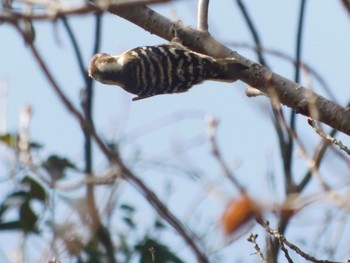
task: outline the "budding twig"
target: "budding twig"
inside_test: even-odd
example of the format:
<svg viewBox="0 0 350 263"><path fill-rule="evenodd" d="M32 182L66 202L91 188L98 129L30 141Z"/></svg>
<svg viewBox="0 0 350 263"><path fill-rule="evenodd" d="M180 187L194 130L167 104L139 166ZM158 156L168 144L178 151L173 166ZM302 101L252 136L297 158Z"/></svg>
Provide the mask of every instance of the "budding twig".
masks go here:
<svg viewBox="0 0 350 263"><path fill-rule="evenodd" d="M281 249L285 249L284 245L286 245L287 246L298 254L305 259L311 262L318 263L342 263L338 261L324 260L319 260L303 251L297 246L286 239L284 235L282 234L277 230L272 229L269 225L269 222L262 219L257 219L257 221L266 231L268 233L273 236L278 240L281 247ZM290 257L286 259L290 262L293 262Z"/></svg>
<svg viewBox="0 0 350 263"><path fill-rule="evenodd" d="M259 235L255 234L250 233L247 239L250 242L254 244L254 249L255 249L257 254L262 262L264 263L268 263L263 254L256 240L258 236Z"/></svg>
<svg viewBox="0 0 350 263"><path fill-rule="evenodd" d="M310 118L308 118L308 124L314 129L316 133L326 141L333 144L338 146L338 147L349 155L350 155L350 149L342 143L342 141L335 138L330 135L325 133L317 124L316 121Z"/></svg>
<svg viewBox="0 0 350 263"><path fill-rule="evenodd" d="M235 188L237 188L241 195L245 195L246 194L246 190L245 189L239 182L236 178L231 170L224 160L221 154L216 138L216 132L218 124L218 120L211 116L210 115L207 119L208 127L208 134L211 146L211 150L213 155L219 164L222 169L223 172L226 177Z"/></svg>

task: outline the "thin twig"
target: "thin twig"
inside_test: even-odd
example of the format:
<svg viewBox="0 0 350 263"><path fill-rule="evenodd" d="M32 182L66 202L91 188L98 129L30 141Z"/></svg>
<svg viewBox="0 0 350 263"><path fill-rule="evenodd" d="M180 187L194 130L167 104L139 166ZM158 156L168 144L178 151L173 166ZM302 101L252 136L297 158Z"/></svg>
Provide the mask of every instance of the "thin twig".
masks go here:
<svg viewBox="0 0 350 263"><path fill-rule="evenodd" d="M285 125L285 130L287 130L287 138L282 143L280 139L283 160L283 164L285 180L285 190L287 195L295 190L295 184L293 178L293 170L292 172L293 165L293 160L294 140L296 129L296 111L292 109L290 117L290 126ZM295 83L300 83L300 72L301 50L303 27L304 23L305 7L306 0L301 0L301 4L299 16L297 37L296 42L295 75ZM289 219L281 218L279 224L278 222L279 228L282 234L284 233L286 228L289 223ZM274 240L272 249L272 253L275 257L276 261L278 256L278 240ZM278 119L278 114L283 122L285 120L282 112L280 110L280 114L274 110L274 117ZM280 246L289 262L289 256L287 251Z"/></svg>
<svg viewBox="0 0 350 263"><path fill-rule="evenodd" d="M69 38L72 44L78 65L85 84L86 83L87 85L88 78L86 73L85 64L84 64L81 52L81 50L78 45L78 43L76 39L72 29L66 17L62 15L61 19L66 30Z"/></svg>
<svg viewBox="0 0 350 263"><path fill-rule="evenodd" d="M306 4L307 0L301 0L301 4L299 14L298 28L296 42L296 47L295 62L296 60L295 69L295 74L294 81L298 83L300 82L300 66L302 47L302 41L304 25L304 21L306 8Z"/></svg>
<svg viewBox="0 0 350 263"><path fill-rule="evenodd" d="M279 243L281 249L284 253L285 257L289 263L293 263L293 261L290 257L289 253L287 249L284 245L284 244L281 239L282 238L278 238L276 239L280 242ZM276 253L277 255L279 254L277 253Z"/></svg>
<svg viewBox="0 0 350 263"><path fill-rule="evenodd" d="M197 26L198 30L205 32L208 32L208 20L209 4L209 0L198 0L198 9Z"/></svg>
<svg viewBox="0 0 350 263"><path fill-rule="evenodd" d="M324 140L321 143L320 147L316 151L313 158L315 162L315 167L318 169L324 156L325 156L326 151L330 145L328 141ZM305 174L305 175L296 188L298 190L297 191L301 192L308 184L311 178L312 174L313 171L310 169L309 168ZM329 134L329 136L333 137L337 132L337 130L336 129L332 129L332 130Z"/></svg>
<svg viewBox="0 0 350 263"><path fill-rule="evenodd" d="M350 149L342 143L342 141L335 138L328 134L327 134L319 127L318 126L315 120L308 118L308 123L315 131L319 136L330 143L338 146L338 147L349 155L350 155Z"/></svg>
<svg viewBox="0 0 350 263"><path fill-rule="evenodd" d="M290 158L287 154L288 152L287 150L289 142L287 138L288 138L288 127L287 127L282 109L279 103L272 100L272 105L273 121L278 137L281 154L281 158L283 163L284 181L284 189L287 196L294 191L294 182L292 179L291 171L289 168L289 162ZM277 239L274 239L271 243L271 253L269 253L269 260L273 262L277 262L279 251L279 244ZM278 225L280 232L284 233L287 227L289 222L289 217L285 218L280 218Z"/></svg>
<svg viewBox="0 0 350 263"><path fill-rule="evenodd" d="M314 154L315 166L317 169L320 165L322 160L325 155L325 153L329 146L330 145L328 141L326 140L322 140L320 143L320 145ZM305 175L299 184L296 189L301 192L309 182L311 178L312 172L313 171L309 169L305 174ZM333 128L330 132L329 135L330 137L334 137L337 133L339 131ZM350 106L350 102L348 102L346 107L349 108Z"/></svg>
<svg viewBox="0 0 350 263"><path fill-rule="evenodd" d="M295 68L295 74L294 81L297 83L301 82L300 81L300 66L302 47L302 40L304 25L304 21L306 6L306 1L308 0L301 0L301 3L299 15L298 28L296 42ZM294 142L292 137L289 137L289 143L287 149L287 154L290 159L289 164L289 170L293 169L292 168L292 163L293 159L292 157L294 146ZM290 123L290 128L294 131L296 132L296 113L293 109L291 112Z"/></svg>
<svg viewBox="0 0 350 263"><path fill-rule="evenodd" d="M349 203L347 199L341 198L341 196L334 191L332 191L331 187L325 182L319 173L318 166L314 158L309 157L307 153L306 148L299 138L296 135L290 128L284 119L281 120L283 120L283 124L291 137L292 135L294 139L298 146L299 146L301 155L304 159L306 162L308 167L311 172L319 182L325 192L339 207L349 210ZM283 233L281 229L283 229L282 227L280 230L281 224L284 226L289 222L285 220L281 220L279 223L279 230L282 234Z"/></svg>
<svg viewBox="0 0 350 263"><path fill-rule="evenodd" d="M202 120L205 116L205 111L199 110L192 110L194 109L186 110L187 109L173 113L167 114L155 120L147 122L147 123L127 132L120 140L121 143L129 144L141 137L146 136L154 131L158 131L165 127L169 126L175 123L186 120L198 119Z"/></svg>
<svg viewBox="0 0 350 263"><path fill-rule="evenodd" d="M208 123L208 133L211 146L212 153L222 169L227 179L232 183L235 188L237 188L241 195L246 195L246 191L245 189L239 182L233 174L233 173L226 163L222 157L220 150L217 143L216 136L217 124L218 126L217 120L213 117L209 117L207 121Z"/></svg>
<svg viewBox="0 0 350 263"><path fill-rule="evenodd" d="M93 120L93 82L87 76L86 71L82 65L80 65L81 71L83 78L85 77L86 88L85 89L85 96L81 97L81 101L86 120L89 124L83 131L85 139L85 170L87 179L93 179L94 177L93 167L92 146L92 141L90 132L88 127L94 127ZM98 209L96 205L94 192L95 184L86 184L87 192L87 200L90 211L91 218L93 219L93 223L96 227L96 233L100 241L103 245L106 250L107 260L111 263L116 263L117 261L114 255L114 245L110 233L107 228L103 224L100 219ZM101 15L96 13L95 18L95 33L94 35L95 41L93 54L97 53L100 46L101 36ZM79 64L82 62L81 55L79 57L80 51L77 55L77 58L80 59Z"/></svg>
<svg viewBox="0 0 350 263"><path fill-rule="evenodd" d="M263 254L256 240L258 236L259 235L255 234L250 233L247 239L250 242L254 244L254 249L255 249L257 254L262 262L264 263L268 263Z"/></svg>
<svg viewBox="0 0 350 263"><path fill-rule="evenodd" d="M82 96L82 104L86 120L93 126L92 112L93 108L93 82L87 76L86 71L79 46L75 36L65 16L64 15L61 19L66 30L73 47L82 77L86 86L84 96ZM115 263L116 261L114 254L114 246L112 240L108 231L102 223L100 219L98 210L95 203L94 190L95 184L86 184L87 190L87 199L89 210L93 225L93 231L96 231L97 235L104 246L107 254L108 262ZM84 149L85 159L85 172L87 181L93 181L92 160L93 160L92 153L92 148L91 137L87 129L83 130L85 141ZM94 54L97 52L100 45L101 19L100 14L96 14L95 38Z"/></svg>
<svg viewBox="0 0 350 263"><path fill-rule="evenodd" d="M253 22L253 20L249 14L247 9L243 1L241 0L236 0L237 3L248 26L249 30L251 33L256 47L256 51L258 56L258 59L259 63L268 67L267 63L263 55L262 48L262 44L258 33L256 27Z"/></svg>
<svg viewBox="0 0 350 263"><path fill-rule="evenodd" d="M333 101L337 101L334 95L331 91L330 88L324 79L318 74L316 70L304 62L300 61L300 66L306 71L313 75L322 87L326 93ZM325 153L327 149L330 144L329 144L328 140L322 140L321 144L317 149L314 155L315 165L316 167L320 167L319 166ZM303 178L298 185L294 187L296 192L301 192L305 187L311 179L312 171L308 170L305 174ZM295 62L293 58L279 51L263 48L263 52L285 59L294 63L295 65ZM248 44L240 43L229 44L237 48L243 48L254 49L254 47ZM337 132L336 128L331 131L327 136L334 137ZM346 107L350 107L350 103L348 103Z"/></svg>
<svg viewBox="0 0 350 263"><path fill-rule="evenodd" d="M283 129L283 125L281 123L281 118L283 118L283 112L280 106L278 96L272 95L271 103L272 113L272 118L274 126L276 131L282 158L285 177L285 188L287 193L290 192L293 187L293 182L291 178L290 170L288 168L290 165L289 158L287 150L289 142L285 138L285 129ZM255 24L254 26L253 20L249 14L247 9L245 5L242 0L237 0L237 4L241 11L251 33L255 44L259 62L263 65L267 66L267 63L263 55L263 49L261 41L257 30ZM276 240L272 247L273 252L270 254L274 257L278 257L278 252L276 244ZM284 231L286 224L280 224L281 229ZM262 94L266 94L262 92Z"/></svg>
<svg viewBox="0 0 350 263"><path fill-rule="evenodd" d="M342 3L345 9L350 16L350 0L341 0Z"/></svg>
<svg viewBox="0 0 350 263"><path fill-rule="evenodd" d="M299 63L300 67L309 74L313 76L317 82L321 85L321 88L325 91L327 96L334 101L338 101L337 100L326 81L312 66L301 60ZM272 49L261 47L260 52L275 56L282 59L286 60L296 65L296 63L295 59L284 52L276 50L277 49ZM250 44L241 42L242 43L234 42L236 43L232 43L226 44L235 48L243 48L251 50L256 50L254 51L258 52L257 47Z"/></svg>
<svg viewBox="0 0 350 263"><path fill-rule="evenodd" d="M30 4L35 6L39 5L41 7L40 12L34 12L30 13L20 12L10 8L11 5L3 7L7 12L0 12L0 21L14 22L20 20L55 20L60 17L64 16L79 15L84 15L99 12L103 12L110 8L121 8L119 9L130 8L138 5L149 4L162 3L172 1L170 0L126 0L122 1L100 1L104 3L102 5L94 4L89 4L93 1L83 1L87 4L71 5L65 5L61 2L60 4L55 1L39 3L36 1L21 1L26 5ZM15 2L21 2L20 0Z"/></svg>
<svg viewBox="0 0 350 263"><path fill-rule="evenodd" d="M284 244L301 256L305 259L312 262L317 263L341 263L343 262L336 261L324 260L320 260L308 254L303 251L296 245L292 243L285 238L283 234L282 234L277 230L272 229L269 225L269 222L264 220L258 217L257 221L266 231L268 233L273 236L277 239L279 240L280 244ZM292 262L294 261L290 261L288 262Z"/></svg>

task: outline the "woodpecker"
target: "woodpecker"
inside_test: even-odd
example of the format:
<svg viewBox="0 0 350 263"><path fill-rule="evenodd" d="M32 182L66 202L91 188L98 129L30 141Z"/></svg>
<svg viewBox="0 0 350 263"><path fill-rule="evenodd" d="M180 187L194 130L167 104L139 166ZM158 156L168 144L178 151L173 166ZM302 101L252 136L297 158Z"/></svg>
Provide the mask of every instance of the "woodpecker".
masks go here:
<svg viewBox="0 0 350 263"><path fill-rule="evenodd" d="M248 68L238 62L233 58L228 58L218 59L192 51L177 42L173 41L169 43L157 46L148 46L138 47L125 52L118 56L111 55L103 53L96 54L91 60L88 72L89 76L104 84L119 86L128 92L138 96L133 98L134 101L157 95L185 92L193 86L207 80L213 80L229 82L233 82L237 80L234 76L227 76L228 69L240 70Z"/></svg>

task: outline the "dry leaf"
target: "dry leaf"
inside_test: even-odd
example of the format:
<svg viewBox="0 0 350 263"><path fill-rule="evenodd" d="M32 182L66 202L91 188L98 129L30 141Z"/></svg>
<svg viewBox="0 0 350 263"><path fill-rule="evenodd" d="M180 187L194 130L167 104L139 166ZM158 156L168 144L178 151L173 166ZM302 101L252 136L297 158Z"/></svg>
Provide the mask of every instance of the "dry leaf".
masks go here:
<svg viewBox="0 0 350 263"><path fill-rule="evenodd" d="M231 234L239 229L257 215L258 215L260 209L256 203L250 198L246 194L238 199L233 200L230 202L225 210L223 215L221 219L221 223L224 230L227 235Z"/></svg>

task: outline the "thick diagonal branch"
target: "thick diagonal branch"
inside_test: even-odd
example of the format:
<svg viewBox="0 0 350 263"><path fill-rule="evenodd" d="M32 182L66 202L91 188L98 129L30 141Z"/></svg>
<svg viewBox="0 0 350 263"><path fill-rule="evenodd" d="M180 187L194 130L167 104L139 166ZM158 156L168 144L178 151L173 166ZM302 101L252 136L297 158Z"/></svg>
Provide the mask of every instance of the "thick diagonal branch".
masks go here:
<svg viewBox="0 0 350 263"><path fill-rule="evenodd" d="M110 6L109 11L141 27L150 32L170 41L174 36L174 28L176 28L177 35L182 41L184 45L195 51L210 55L214 57L234 57L243 64L251 68L238 72L228 72L247 84L256 88L266 94L272 99L295 110L296 112L312 118L328 125L335 129L344 133L350 136L350 110L339 105L303 87L288 79L281 76L237 53L231 50L212 38L205 32L195 30L168 19L145 6L138 6L125 8L118 6ZM57 16L16 15L0 14L0 21L6 21L12 23L22 19L55 19ZM100 9L94 7L84 7L84 13L91 12L95 12ZM80 13L80 10L69 10L65 14L71 14ZM309 111L311 107L314 111Z"/></svg>
<svg viewBox="0 0 350 263"><path fill-rule="evenodd" d="M177 36L182 40L183 44L193 50L215 57L234 57L243 64L249 66L249 69L239 72L228 72L245 83L258 89L275 101L294 109L298 113L316 119L350 136L350 110L339 105L317 94L282 76L271 71L267 68L250 60L231 50L212 38L207 34L172 21L167 18L144 6L133 7L135 8L123 9L110 7L109 11L143 28L148 31L170 41L174 36L173 29L176 23L177 32Z"/></svg>

